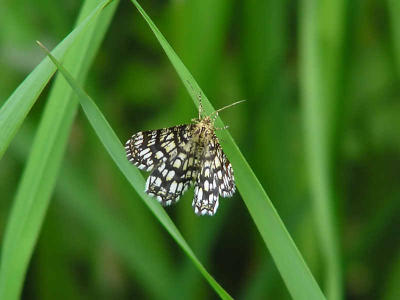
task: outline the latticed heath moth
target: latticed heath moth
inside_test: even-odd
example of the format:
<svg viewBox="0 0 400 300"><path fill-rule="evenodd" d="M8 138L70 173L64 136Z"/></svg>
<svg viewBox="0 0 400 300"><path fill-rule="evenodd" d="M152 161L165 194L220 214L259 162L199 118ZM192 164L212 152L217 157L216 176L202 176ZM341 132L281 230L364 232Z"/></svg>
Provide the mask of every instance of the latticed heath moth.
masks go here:
<svg viewBox="0 0 400 300"><path fill-rule="evenodd" d="M194 197L192 205L196 214L201 215L214 215L219 205L219 196L230 197L235 193L235 186L233 170L231 164L223 151L215 132L214 123L220 111L243 101L239 101L224 107L207 116L203 116L203 109L200 94L199 96L199 115L197 119L192 119L193 123L155 130L144 131L136 133L126 142L125 147L128 160L140 169L152 172L146 181L145 192L154 197L164 206L168 206L178 201L181 195L194 183Z"/></svg>

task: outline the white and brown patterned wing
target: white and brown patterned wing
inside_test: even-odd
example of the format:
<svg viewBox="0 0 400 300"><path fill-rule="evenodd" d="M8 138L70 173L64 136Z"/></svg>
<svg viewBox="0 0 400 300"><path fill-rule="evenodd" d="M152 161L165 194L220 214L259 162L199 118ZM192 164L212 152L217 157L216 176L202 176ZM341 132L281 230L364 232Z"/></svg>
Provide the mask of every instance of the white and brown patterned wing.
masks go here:
<svg viewBox="0 0 400 300"><path fill-rule="evenodd" d="M152 171L154 167L166 161L177 154L177 146L180 144L184 145L189 141L191 134L190 129L192 125L188 124L186 125L181 125L163 129L140 132L133 135L125 144L126 153L128 160L138 167L140 169L148 171Z"/></svg>
<svg viewBox="0 0 400 300"><path fill-rule="evenodd" d="M219 195L225 197L229 197L233 195L235 191L235 187L232 167L221 147L216 136L215 135L207 146L199 163L200 167L195 184L194 199L192 205L196 214L201 215L209 215L211 216L215 214L219 205Z"/></svg>
<svg viewBox="0 0 400 300"><path fill-rule="evenodd" d="M151 174L147 179L145 191L150 195L156 197L159 202L164 206L170 205L178 201L181 196L190 186L193 182L193 178L197 178L198 162L195 156L196 151L195 150L196 144L189 141L186 143L182 143L177 146L177 154L169 159L156 166Z"/></svg>
<svg viewBox="0 0 400 300"><path fill-rule="evenodd" d="M233 169L231 164L227 158L221 147L217 138L215 137L216 154L215 156L213 165L214 165L215 172L217 176L217 182L219 193L222 197L232 197L235 192L236 188L234 178Z"/></svg>
<svg viewBox="0 0 400 300"><path fill-rule="evenodd" d="M213 143L212 142L206 146L199 160L199 165L200 165L195 184L194 194L194 198L192 204L194 211L197 215L214 215L219 205L219 191L217 183L217 179L215 171L214 163L215 157L217 153Z"/></svg>

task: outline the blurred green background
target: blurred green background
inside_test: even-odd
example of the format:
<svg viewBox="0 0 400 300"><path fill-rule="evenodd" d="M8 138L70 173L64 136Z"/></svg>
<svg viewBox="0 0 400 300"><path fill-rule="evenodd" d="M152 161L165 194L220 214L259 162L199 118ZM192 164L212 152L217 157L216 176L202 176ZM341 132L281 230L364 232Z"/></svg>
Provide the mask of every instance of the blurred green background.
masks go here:
<svg viewBox="0 0 400 300"><path fill-rule="evenodd" d="M222 118L274 204L322 289L329 285L326 273L331 258L340 262L336 271L342 279L343 299L400 299L400 183L400 5L395 1L360 0L352 1L230 1L226 0L154 1L141 3L176 51L216 108L244 98L248 101L222 113ZM87 299L127 299L136 298L195 299L216 298L215 293L144 205L117 169L80 110L73 124L62 165L35 251L31 260L23 291L23 299ZM119 5L89 72L85 88L98 105L123 143L136 131L166 127L189 122L197 113L187 93L157 41L130 1L122 1ZM230 199L222 199L216 217L197 217L191 209L192 189L174 206L166 209L194 251L214 277L233 297L241 299L290 299L289 295L239 194ZM38 39L50 48L56 45L72 30L81 5L80 1L48 1L22 2L8 0L0 3L0 106L45 55L34 42ZM4 231L20 178L45 106L49 88L45 89L0 162L0 241ZM325 241L324 221L333 226L333 238Z"/></svg>

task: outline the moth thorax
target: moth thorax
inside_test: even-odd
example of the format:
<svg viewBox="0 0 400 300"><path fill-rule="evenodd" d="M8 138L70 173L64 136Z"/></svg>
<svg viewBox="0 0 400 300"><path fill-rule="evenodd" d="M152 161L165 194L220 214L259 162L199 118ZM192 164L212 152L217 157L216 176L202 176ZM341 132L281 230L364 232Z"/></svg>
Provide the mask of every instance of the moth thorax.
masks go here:
<svg viewBox="0 0 400 300"><path fill-rule="evenodd" d="M201 143L208 143L208 141L212 138L214 131L214 127L210 118L209 117L205 117L197 122L195 125L195 133Z"/></svg>

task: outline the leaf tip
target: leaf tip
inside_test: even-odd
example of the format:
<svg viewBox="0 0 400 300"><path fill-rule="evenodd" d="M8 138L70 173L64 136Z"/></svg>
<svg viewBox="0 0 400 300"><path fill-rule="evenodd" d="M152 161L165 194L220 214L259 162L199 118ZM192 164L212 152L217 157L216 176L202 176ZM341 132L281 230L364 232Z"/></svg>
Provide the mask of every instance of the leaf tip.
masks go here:
<svg viewBox="0 0 400 300"><path fill-rule="evenodd" d="M47 53L49 53L49 51L40 41L36 40L36 43Z"/></svg>

